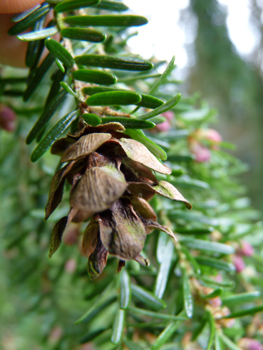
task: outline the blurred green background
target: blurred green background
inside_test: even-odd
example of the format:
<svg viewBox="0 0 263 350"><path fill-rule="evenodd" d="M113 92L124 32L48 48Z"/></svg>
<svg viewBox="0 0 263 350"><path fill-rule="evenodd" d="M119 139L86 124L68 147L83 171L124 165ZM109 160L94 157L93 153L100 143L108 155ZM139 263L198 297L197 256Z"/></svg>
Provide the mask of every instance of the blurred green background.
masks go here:
<svg viewBox="0 0 263 350"><path fill-rule="evenodd" d="M262 182L263 164L263 140L262 136L263 126L263 90L262 67L263 33L263 6L262 1L252 0L238 2L243 4L247 3L248 16L258 43L245 59L241 57L229 36L227 25L227 8L223 6L216 0L191 0L189 10L193 12L198 20L198 27L194 44L195 64L191 67L189 76L187 80L187 90L192 93L199 91L210 102L210 106L217 109L219 113L217 128L222 134L225 140L232 142L236 145L235 155L249 166L248 170L243 176L243 180L247 186L254 205L263 210ZM239 12L236 11L236 18L238 22Z"/></svg>

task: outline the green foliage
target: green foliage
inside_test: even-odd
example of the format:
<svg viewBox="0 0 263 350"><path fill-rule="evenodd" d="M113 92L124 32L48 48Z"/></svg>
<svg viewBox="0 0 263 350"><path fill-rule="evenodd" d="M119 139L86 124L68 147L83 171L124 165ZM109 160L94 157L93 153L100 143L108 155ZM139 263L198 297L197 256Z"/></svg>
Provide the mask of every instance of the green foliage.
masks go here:
<svg viewBox="0 0 263 350"><path fill-rule="evenodd" d="M73 66L74 62L74 60L70 53L58 42L55 40L51 38L45 40L45 44L48 50L58 59L67 67L70 68Z"/></svg>
<svg viewBox="0 0 263 350"><path fill-rule="evenodd" d="M107 10L120 12L128 10L128 7L124 4L118 1L113 1L101 0L97 6L97 8Z"/></svg>
<svg viewBox="0 0 263 350"><path fill-rule="evenodd" d="M17 34L33 25L32 33L18 35L21 40L35 40L29 43L26 64L30 67L28 79L23 71L19 77L9 68L4 68L1 80L2 103L13 108L19 117L19 126L15 135L8 135L1 131L0 175L3 180L0 185L1 195L0 208L3 218L0 223L4 243L1 258L5 263L5 271L9 278L0 287L0 300L6 299L0 317L6 319L5 329L19 322L25 341L20 348L81 349L79 345L91 342L94 349L121 349L125 346L132 350L182 349L185 341L193 348L216 349L238 349L237 341L244 336L249 323L256 325L262 316L262 303L259 299L262 292L262 226L259 216L245 196L245 190L236 177L245 170L243 164L220 148L224 145L198 139L196 132L209 130L209 124L214 121L214 112L196 96L187 98L178 91L178 85L172 90L167 88L174 68L174 56L161 75L152 63L128 54L126 45L129 35L123 28L119 30L116 26L140 25L147 23L143 17L118 14L105 15L103 10L121 12L128 8L119 1L66 0L61 2L51 1L25 14L17 16L11 34ZM70 172L65 163L60 177L53 178L50 195L54 207L60 207L44 222L44 207L47 200L51 176L62 167L54 154L60 154L63 147L70 147L80 128L106 127L112 125L118 126L112 132L118 134L120 140L126 135L146 146L160 166L164 167L155 157L171 169L171 175L155 174L144 186L145 193L164 192L164 198L154 196L149 202L159 218L160 226L149 224L148 230L161 227L162 232L154 231L148 235L141 258L142 266L133 261L120 261L117 274L116 258L112 256L98 279L91 282L86 272L85 247L79 245L84 227L82 223L69 223L69 185L65 184L63 200L64 171ZM211 153L208 162L197 161L192 146L196 142ZM194 207L184 200L187 207L179 200L169 201L171 184L177 186ZM16 86L20 87L25 101L31 99L27 107L9 94ZM55 9L53 22L43 29L41 20L51 8ZM256 251L254 255L242 253L243 239L250 241ZM169 130L161 132L158 124L166 120L166 112L172 112ZM242 257L248 266L242 272L236 271L235 258ZM114 140L119 158L124 157L125 149L120 147L121 141ZM89 25L104 25L106 34L95 31ZM62 35L60 43L48 37L57 31ZM24 145L27 133L26 144L35 143L31 159L35 164L29 162L31 148ZM49 51L44 60L40 59L44 44ZM135 179L140 163L132 159L137 168L133 175ZM108 138L102 148L107 148L111 134L105 134ZM16 330L12 336L19 339L21 332ZM68 23L84 27L66 27ZM75 161L81 166L82 157ZM238 319L232 328L233 317ZM131 110L131 105L137 105L136 109Z"/></svg>
<svg viewBox="0 0 263 350"><path fill-rule="evenodd" d="M120 105L127 105L136 104L140 102L141 101L141 97L138 93L130 91L112 91L108 92L105 92L99 93L89 97L86 101L87 104L91 106L95 106Z"/></svg>
<svg viewBox="0 0 263 350"><path fill-rule="evenodd" d="M86 28L79 28L69 27L61 30L61 34L63 37L75 40L79 40L97 43L103 42L106 38L106 35L98 31L92 29Z"/></svg>
<svg viewBox="0 0 263 350"><path fill-rule="evenodd" d="M32 162L33 162L37 161L40 157L46 153L47 151L61 135L65 130L67 130L74 121L78 116L78 111L74 111L67 114L67 115L57 122L57 123L45 136L40 142L32 154L31 158Z"/></svg>
<svg viewBox="0 0 263 350"><path fill-rule="evenodd" d="M24 101L28 101L35 91L39 86L46 73L53 63L55 59L53 55L52 54L48 54L43 61L40 66L38 66L30 78L29 82L23 96Z"/></svg>
<svg viewBox="0 0 263 350"><path fill-rule="evenodd" d="M141 97L141 101L137 104L142 107L151 108L155 108L161 106L164 102L161 100L155 97L148 94L146 94L140 93ZM86 87L81 91L86 94L91 96L91 95L103 92L118 91L125 91L124 89L120 89L116 88L101 86L89 86L91 87Z"/></svg>
<svg viewBox="0 0 263 350"><path fill-rule="evenodd" d="M109 117L105 118L102 118L102 124L104 124L110 122L117 122L122 124L125 128L132 129L150 129L155 127L155 124L151 122L147 121L144 121L133 118L128 119L124 117Z"/></svg>
<svg viewBox="0 0 263 350"><path fill-rule="evenodd" d="M28 144L30 144L37 136L47 124L50 119L59 107L65 100L68 93L64 90L62 90L55 96L53 98L50 102L46 107L36 123L32 129L27 137L26 142Z"/></svg>
<svg viewBox="0 0 263 350"><path fill-rule="evenodd" d="M92 6L96 6L101 1L97 0L67 0L60 3L56 6L55 7L55 11L59 13L60 12L67 12L80 9L81 8L89 7Z"/></svg>
<svg viewBox="0 0 263 350"><path fill-rule="evenodd" d="M123 27L140 26L148 23L147 19L145 17L133 15L102 15L98 16L96 15L94 16L72 16L66 17L62 20L66 23L70 25L83 26L105 26L110 27L108 26L119 27Z"/></svg>
<svg viewBox="0 0 263 350"><path fill-rule="evenodd" d="M91 83L100 84L111 85L116 83L118 78L114 75L103 71L95 70L84 69L80 69L78 70L73 72L73 77L74 79L82 81Z"/></svg>
<svg viewBox="0 0 263 350"><path fill-rule="evenodd" d="M84 55L75 57L76 63L83 65L115 69L120 70L142 71L149 70L153 69L153 64L150 62L135 58L118 57L114 56L104 55L94 55L90 54L88 55Z"/></svg>
<svg viewBox="0 0 263 350"><path fill-rule="evenodd" d="M26 17L18 21L17 22L8 32L9 35L16 35L24 31L29 28L33 25L40 19L46 15L50 10L50 6L46 3L42 5L42 6L26 16Z"/></svg>
<svg viewBox="0 0 263 350"><path fill-rule="evenodd" d="M40 30L35 31L23 34L16 36L22 41L34 41L44 39L54 35L57 33L58 33L58 28L54 26L54 27L47 28Z"/></svg>
<svg viewBox="0 0 263 350"><path fill-rule="evenodd" d="M144 120L149 119L156 116L169 110L176 105L179 101L181 97L181 94L177 94L176 96L165 103L159 107L156 108L156 109L141 116L139 118Z"/></svg>

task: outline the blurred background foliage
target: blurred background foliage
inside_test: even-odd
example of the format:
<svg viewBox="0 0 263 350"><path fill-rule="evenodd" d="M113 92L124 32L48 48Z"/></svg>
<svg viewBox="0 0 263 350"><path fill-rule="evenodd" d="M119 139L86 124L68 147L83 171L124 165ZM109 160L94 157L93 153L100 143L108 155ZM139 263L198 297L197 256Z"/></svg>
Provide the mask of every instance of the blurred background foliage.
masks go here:
<svg viewBox="0 0 263 350"><path fill-rule="evenodd" d="M126 269L131 280L132 300L127 312L124 334L124 343L113 345L110 339L116 327L112 322L119 312L120 285L125 277L116 273L116 260L112 257L101 277L92 283L86 274L86 258L79 253L79 240L84 227L73 224L64 236L62 246L52 259L48 258L49 239L54 223L68 211L68 206L64 201L48 222L43 221L49 186L57 164L57 158L48 153L35 164L30 163L30 155L35 147L25 145L25 138L42 110L43 96L47 95L50 84L50 72L45 79L38 94L26 105L21 100L20 95L24 88L24 81L14 85L3 84L1 103L11 107L20 119L14 134L0 130L0 230L2 234L0 261L1 282L0 287L0 326L1 344L4 350L45 349L74 349L78 350L109 349L217 349L251 349L241 339L256 340L259 348L262 338L262 307L262 266L263 262L261 209L263 205L261 192L262 154L261 124L262 84L259 50L250 64L241 59L227 35L225 11L215 0L191 1L189 9L198 17L198 29L195 44L196 63L189 72L187 80L180 85L176 79L176 68L173 76L165 79L154 95L169 101L177 92L186 91L179 104L172 109L173 117L168 131L147 132L147 136L166 150L173 174L166 179L176 186L194 206L190 213L180 204L156 197L151 202L162 224L167 224L178 234L179 242L175 249L165 234L156 231L148 236L144 253L152 262L149 268L140 267L132 262L127 264ZM221 149L214 149L210 139L203 139L205 147L211 154L207 162L197 162L189 136L196 138L196 130L206 130L212 127L219 130L226 140L238 146L234 152L230 143L221 142ZM105 43L104 51L113 54L127 52L125 34L112 30L112 38ZM119 74L120 79L127 79L127 87L147 94L157 79L135 79ZM251 0L251 16L261 32L261 5ZM1 66L1 77L26 77L26 71ZM235 313L248 309L244 316L232 314L234 318L217 320L227 310L222 307L228 307L227 312ZM164 312L168 319L152 319L147 312ZM54 116L57 122L65 113L65 109L74 102L70 101ZM179 314L190 319L177 324L172 318ZM136 286L140 286L150 293L143 298ZM74 324L87 311L86 322ZM163 343L158 335L166 330L167 335ZM144 310L142 314L135 314L134 307ZM157 67L165 66L153 58ZM203 298L214 291L217 295ZM248 173L246 163L252 168ZM165 251L167 261L162 259Z"/></svg>
<svg viewBox="0 0 263 350"><path fill-rule="evenodd" d="M262 166L263 162L262 127L262 106L263 102L262 95L263 84L262 75L263 26L262 21L263 6L262 1L252 0L248 1L249 20L257 37L259 37L258 43L251 53L245 57L241 57L229 36L227 25L227 8L215 0L207 0L201 1L191 0L189 6L182 15L182 22L187 11L192 11L198 20L198 24L194 46L195 63L191 68L186 82L188 92L193 93L199 91L204 95L212 107L217 109L220 117L216 128L224 135L224 139L233 142L236 146L235 155L249 165L249 171L244 173L242 177L247 186L254 205L262 210L263 206L262 197ZM239 12L236 16L238 21Z"/></svg>

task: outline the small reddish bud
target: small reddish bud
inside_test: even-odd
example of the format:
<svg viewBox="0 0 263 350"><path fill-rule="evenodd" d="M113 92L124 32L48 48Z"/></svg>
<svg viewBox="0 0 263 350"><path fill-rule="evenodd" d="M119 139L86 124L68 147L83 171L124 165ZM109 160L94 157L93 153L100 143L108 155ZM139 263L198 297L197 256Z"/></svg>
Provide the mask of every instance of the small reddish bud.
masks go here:
<svg viewBox="0 0 263 350"><path fill-rule="evenodd" d="M171 121L174 117L174 112L170 111L167 111L163 113L162 116L163 116L169 121Z"/></svg>
<svg viewBox="0 0 263 350"><path fill-rule="evenodd" d="M243 338L238 341L238 345L241 349L246 350L263 350L263 348L262 344L258 341L254 339L248 338Z"/></svg>
<svg viewBox="0 0 263 350"><path fill-rule="evenodd" d="M79 226L75 224L71 224L65 231L63 236L63 240L66 245L73 245L77 243L79 238L80 233L79 230Z"/></svg>
<svg viewBox="0 0 263 350"><path fill-rule="evenodd" d="M217 150L219 149L218 144L222 141L222 137L221 136L216 130L212 129L197 129L189 136L188 141L190 150L196 157L196 161L199 162L206 162L210 160L211 156L211 154L210 149ZM209 145L205 145L205 141L209 141Z"/></svg>
<svg viewBox="0 0 263 350"><path fill-rule="evenodd" d="M211 157L211 153L209 149L208 148L204 146L196 140L192 138L189 138L189 146L190 150L195 156L195 160L198 162L207 162L209 161Z"/></svg>
<svg viewBox="0 0 263 350"><path fill-rule="evenodd" d="M1 128L9 132L14 132L16 127L16 116L13 110L10 108L2 104L0 104L0 128Z"/></svg>
<svg viewBox="0 0 263 350"><path fill-rule="evenodd" d="M57 326L53 328L50 332L49 337L49 341L54 344L54 343L58 342L61 338L63 334L63 331L61 327L60 327Z"/></svg>
<svg viewBox="0 0 263 350"><path fill-rule="evenodd" d="M245 268L245 263L242 257L238 255L234 255L233 260L233 264L234 264L236 268L236 272L239 273Z"/></svg>
<svg viewBox="0 0 263 350"><path fill-rule="evenodd" d="M65 264L65 268L66 272L71 273L73 273L76 269L76 260L72 258L73 259L68 259Z"/></svg>
<svg viewBox="0 0 263 350"><path fill-rule="evenodd" d="M214 297L216 298L212 298L208 300L209 304L214 307L220 307L222 304L222 299L221 301L220 297Z"/></svg>
<svg viewBox="0 0 263 350"><path fill-rule="evenodd" d="M215 281L220 282L224 281L223 280L222 275L221 274L217 274L215 277Z"/></svg>
<svg viewBox="0 0 263 350"><path fill-rule="evenodd" d="M167 120L162 123L156 125L156 128L160 131L164 132L169 130L170 128L170 124L168 120Z"/></svg>
<svg viewBox="0 0 263 350"><path fill-rule="evenodd" d="M174 113L171 111L167 111L160 115L166 118L166 119L167 120L162 123L156 125L156 129L157 129L162 132L168 131L169 130L171 126L171 122L174 117Z"/></svg>
<svg viewBox="0 0 263 350"><path fill-rule="evenodd" d="M240 255L245 256L252 256L254 252L254 250L250 243L249 243L246 241L242 241L241 244L241 249L239 251Z"/></svg>
<svg viewBox="0 0 263 350"><path fill-rule="evenodd" d="M213 141L211 142L216 143L213 145L211 145L211 148L214 149L218 149L218 145L217 145L215 144L220 143L222 141L222 137L221 136L216 130L212 129L202 129L200 133L200 137L201 137L206 140Z"/></svg>

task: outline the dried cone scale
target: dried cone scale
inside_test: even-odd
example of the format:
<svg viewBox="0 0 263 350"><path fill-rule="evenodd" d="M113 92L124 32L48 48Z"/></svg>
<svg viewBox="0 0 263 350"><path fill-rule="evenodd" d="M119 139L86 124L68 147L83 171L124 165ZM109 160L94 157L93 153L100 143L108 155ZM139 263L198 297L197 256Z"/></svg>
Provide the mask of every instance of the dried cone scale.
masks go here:
<svg viewBox="0 0 263 350"><path fill-rule="evenodd" d="M81 131L57 141L51 149L51 153L61 156L61 163L68 163L56 173L52 180L46 211L46 220L62 201L64 183L67 180L71 186L69 202L71 208L68 216L60 219L53 229L50 246L50 258L59 247L63 232L70 222L82 222L89 219L83 238L82 247L88 259L88 272L92 280L98 277L106 265L108 254L116 256L119 260L119 271L126 260L134 260L145 266L149 265L149 261L143 258L140 253L143 249L146 237L154 228L164 231L175 239L173 233L168 227L158 224L156 215L148 201L157 193L174 200L184 202L187 208L191 209L191 204L184 198L176 188L166 181L157 181L151 170L164 174L170 174L171 170L166 166L160 163L156 158L143 144L130 138L124 134L125 129L120 123L108 123L94 127L83 123Z"/></svg>

